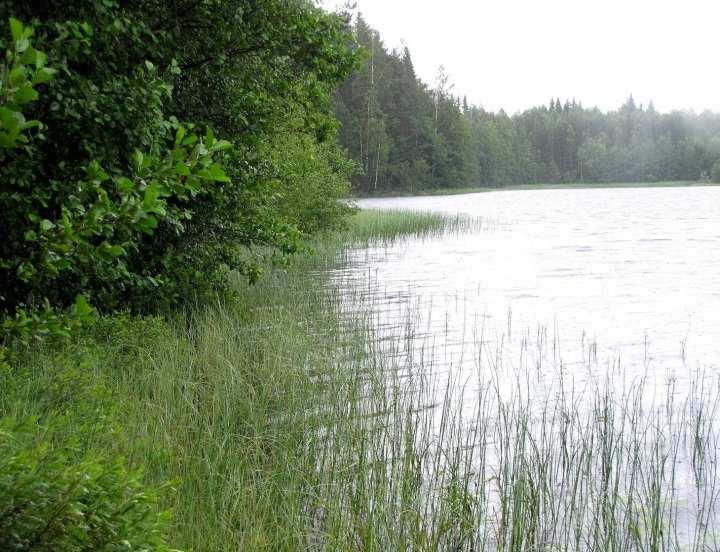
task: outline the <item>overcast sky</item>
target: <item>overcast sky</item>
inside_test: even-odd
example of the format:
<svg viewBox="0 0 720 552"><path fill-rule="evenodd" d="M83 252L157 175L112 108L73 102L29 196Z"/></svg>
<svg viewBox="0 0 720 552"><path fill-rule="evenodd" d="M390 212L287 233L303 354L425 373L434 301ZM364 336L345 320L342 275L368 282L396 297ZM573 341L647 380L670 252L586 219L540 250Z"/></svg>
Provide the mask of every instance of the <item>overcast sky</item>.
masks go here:
<svg viewBox="0 0 720 552"><path fill-rule="evenodd" d="M410 49L418 76L432 85L439 66L444 65L455 85L455 94L467 95L469 101L494 111L503 108L510 113L540 104L547 104L551 97L578 98L586 107L597 106L604 110L616 108L632 93L638 104L652 100L658 110L687 109L720 111L720 0L357 0L358 8L369 23L381 33L386 45L391 48L405 43ZM328 9L344 4L344 0L320 0Z"/></svg>

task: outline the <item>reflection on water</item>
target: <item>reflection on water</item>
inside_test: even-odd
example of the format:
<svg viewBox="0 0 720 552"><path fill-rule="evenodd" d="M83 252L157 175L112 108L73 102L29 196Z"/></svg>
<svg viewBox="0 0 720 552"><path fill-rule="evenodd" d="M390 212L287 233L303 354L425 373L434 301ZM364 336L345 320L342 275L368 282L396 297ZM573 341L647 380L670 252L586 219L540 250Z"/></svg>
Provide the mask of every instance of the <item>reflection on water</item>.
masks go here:
<svg viewBox="0 0 720 552"><path fill-rule="evenodd" d="M538 367L550 353L567 369L587 366L590 355L603 367L620 365L626 379L649 375L659 385L671 379L684 381L691 371L720 368L720 187L643 188L512 191L437 197L367 199L357 202L361 208L428 210L453 215L462 214L494 222L472 232L463 232L432 239L403 239L391 245L351 250L345 264L333 276L364 291L362 300L373 307L379 328L395 328L410 316L415 317L416 338L432 342L437 366L472 367L477 364L481 336L483 345L494 352L501 342L506 357Z"/></svg>
<svg viewBox="0 0 720 552"><path fill-rule="evenodd" d="M545 482L540 543L560 541L556 529L561 523L563 536L588 531L604 519L606 534L622 543L634 526L632 499L642 511L653 496L662 497L657 507L658 526L673 528L659 537L662 548L703 550L711 542L717 546L718 488L717 414L720 355L720 187L510 191L456 196L359 200L362 208L425 210L492 221L478 228L426 239L404 238L390 244L350 249L331 278L345 293L345 309L370 313L384 365L409 380L430 371L434 383L427 404L447 404L446 389L453 389L454 405L473 437L468 448L478 449L473 470L488 474L489 480L478 476L477 493L494 522L488 521L497 548L501 548L503 488L498 482L517 477L517 457L540 470L537 480ZM571 455L560 450L572 441L577 458L587 457L588 471L574 471ZM606 495L622 506L606 514ZM534 449L506 452L520 442ZM442 448L442 434L426 438ZM640 492L636 485L637 478L648 483ZM580 549L594 549L590 537ZM446 408L436 410L436 417L446 416ZM437 475L425 477L430 488ZM606 445L613 455L603 457Z"/></svg>

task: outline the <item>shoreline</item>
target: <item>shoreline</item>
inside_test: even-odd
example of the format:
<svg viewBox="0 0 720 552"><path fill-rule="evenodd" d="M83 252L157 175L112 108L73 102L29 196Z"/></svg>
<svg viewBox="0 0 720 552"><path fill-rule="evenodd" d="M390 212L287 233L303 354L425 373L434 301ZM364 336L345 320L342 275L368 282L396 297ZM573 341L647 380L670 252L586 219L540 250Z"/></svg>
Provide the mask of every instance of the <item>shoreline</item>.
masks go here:
<svg viewBox="0 0 720 552"><path fill-rule="evenodd" d="M456 195L510 191L549 190L582 189L645 188L699 187L718 187L720 183L699 181L664 181L660 182L629 182L607 183L571 183L523 184L500 186L465 187L453 188L443 188L418 191L412 194L406 191L389 191L375 194L359 195L353 195L348 199L352 200L433 196Z"/></svg>
<svg viewBox="0 0 720 552"><path fill-rule="evenodd" d="M220 301L165 318L124 315L103 317L71 343L46 343L17 353L12 365L0 371L0 414L20 415L43 428L54 422L53 442L80 442L84 452L107 463L126 457L129 470L142 470L144 490L158 497L157 508L174 513L169 529L175 550L332 550L352 552L365 537L369 549L414 550L420 542L425 550L499 549L494 544L518 539L516 549L539 549L550 538L554 548L576 550L577 527L600 528L581 535L593 544L620 543L631 549L665 549L684 536L671 515L697 515L683 506L686 494L667 483L687 474L678 456L697 458L696 477L711 489L720 488L716 428L696 413L720 409L720 386L698 387L678 404L669 390L664 408L646 411L643 386L634 384L616 394L562 387L554 404L506 396L493 374L509 365L481 364L470 387L476 393L471 413L462 409L467 380L459 384L434 371L432 356L406 357L408 339L421 334L417 306L388 334L378 333L365 285L343 288L323 275L343 261L344 248L461 231L471 223L459 217L413 211L367 210L354 214L346 229L318 236L313 255L302 255L292 267L271 269L253 286L237 275L237 300ZM698 520L716 513L703 487L697 487ZM708 532L693 535L698 544L717 545L718 538ZM532 372L519 372L513 385L520 387ZM653 511L643 518L634 514L652 503ZM496 523L487 523L489 511L497 512ZM347 309L347 296L361 308ZM487 359L503 358L498 348ZM408 377L408 367L423 377ZM687 421L675 432L675 420Z"/></svg>

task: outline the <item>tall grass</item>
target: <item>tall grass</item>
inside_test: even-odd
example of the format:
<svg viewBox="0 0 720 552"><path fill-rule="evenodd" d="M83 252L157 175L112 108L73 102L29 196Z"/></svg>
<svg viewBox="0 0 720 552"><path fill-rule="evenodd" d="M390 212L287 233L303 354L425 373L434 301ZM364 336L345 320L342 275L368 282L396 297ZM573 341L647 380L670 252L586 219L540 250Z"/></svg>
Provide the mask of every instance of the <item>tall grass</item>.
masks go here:
<svg viewBox="0 0 720 552"><path fill-rule="evenodd" d="M600 380L579 388L557 366L557 385L548 393L532 393L535 374L506 367L501 354L483 354L473 373L439 365L413 343L420 314L409 309L406 323L378 334L371 309L348 309L348 295L320 276L344 243L380 243L404 233L427 237L462 228L463 221L428 215L361 212L339 242L327 238L315 257L290 270L273 270L254 287L237 280L239 302L199 307L169 322L120 318L104 321L70 346L23 350L0 399L0 414L45 416L58 411L84 431L84 448L108 447L145 471L148 483L177 478L177 491L166 499L175 512L175 546L190 550L464 550L471 551L718 550L718 380L699 377L682 398L671 386L661 400L649 396L643 380L624 385ZM113 415L118 421L115 434L87 430L88 418Z"/></svg>
<svg viewBox="0 0 720 552"><path fill-rule="evenodd" d="M361 210L351 218L347 231L338 235L345 245L363 245L373 241L385 243L407 236L426 238L437 236L447 232L457 232L471 230L481 223L477 220L459 215L452 217L436 213L424 211L392 210Z"/></svg>

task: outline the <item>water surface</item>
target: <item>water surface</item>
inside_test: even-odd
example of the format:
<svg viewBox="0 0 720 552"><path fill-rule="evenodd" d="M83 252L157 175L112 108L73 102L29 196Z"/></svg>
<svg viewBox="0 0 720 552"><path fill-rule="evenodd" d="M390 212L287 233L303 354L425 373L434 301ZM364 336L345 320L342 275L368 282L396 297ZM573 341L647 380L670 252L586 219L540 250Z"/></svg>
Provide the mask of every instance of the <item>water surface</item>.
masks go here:
<svg viewBox="0 0 720 552"><path fill-rule="evenodd" d="M437 406L431 427L448 426L445 406L452 402L470 434L479 427L483 438L462 450L481 450L466 465L491 476L476 483L485 510L497 516L500 492L491 483L517 468L501 442L516 443L529 433L543 452L521 451L532 467L547 461L557 469L537 476L545 478L547 515L541 518L543 538L562 543L576 523L587 529L604 516L605 468L600 456L604 422L612 418L611 465L622 501L631 495L642 507L651 501L655 483L662 498L663 549L718 549L720 530L720 474L718 470L720 341L720 187L681 187L507 191L450 196L360 200L360 208L426 211L465 216L482 222L473 229L425 238L403 238L391 243L351 248L331 277L345 293L345 307L351 311L372 313L371 325L377 337L374 354L381 356L383 365L407 380L419 377L432 381L426 405ZM571 464L552 464L570 426L576 451L594 458L575 480ZM614 510L614 524L629 531L632 508ZM444 449L448 433L433 429L425 442ZM578 481L584 490L579 494L595 505L576 509L572 490ZM442 485L441 468L427 482ZM565 528L559 538L554 531L560 522ZM646 484L638 494L636 479ZM477 526L481 534L491 523ZM511 413L510 422L498 412Z"/></svg>
<svg viewBox="0 0 720 552"><path fill-rule="evenodd" d="M667 188L578 189L505 191L449 196L358 200L360 208L420 210L479 218L484 224L476 231L450 234L430 239L404 239L392 244L350 251L349 262L335 274L336 279L350 280L364 290L363 300L373 303L379 328L396 329L413 316L414 339L432 345L435 366L476 367L483 348L496 352L501 344L505 358L533 366L552 355L554 369L561 365L564 370L586 366L591 358L602 369L620 369L626 378L646 377L658 385L685 380L694 370L715 371L720 367L720 187L681 187Z"/></svg>

